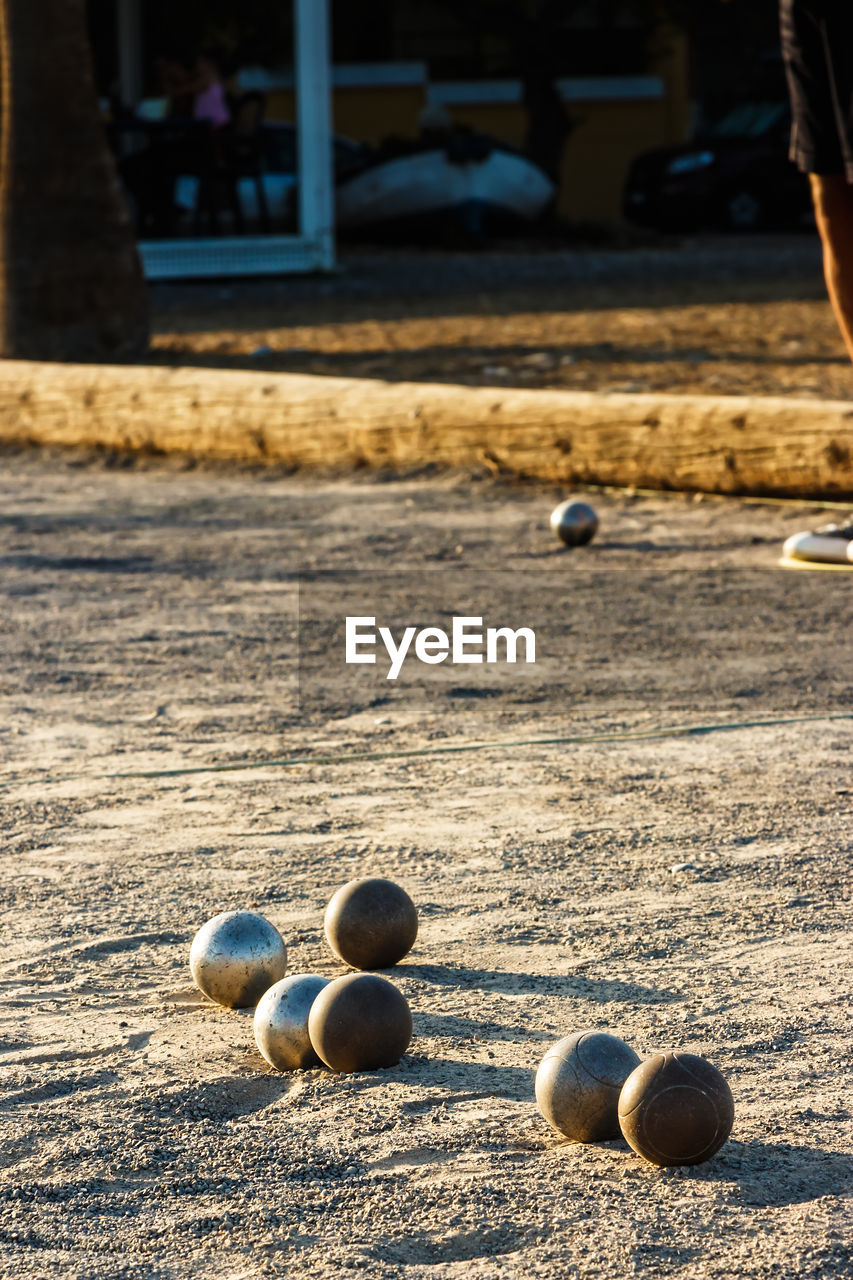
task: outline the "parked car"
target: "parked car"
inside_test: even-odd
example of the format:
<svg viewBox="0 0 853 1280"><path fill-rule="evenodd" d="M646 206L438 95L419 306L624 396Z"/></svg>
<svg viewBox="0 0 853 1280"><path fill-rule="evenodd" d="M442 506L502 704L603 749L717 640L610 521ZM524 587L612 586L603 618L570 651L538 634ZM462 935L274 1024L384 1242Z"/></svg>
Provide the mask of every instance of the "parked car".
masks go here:
<svg viewBox="0 0 853 1280"><path fill-rule="evenodd" d="M775 226L797 227L807 223L812 211L807 181L788 158L790 115L787 102L770 101L743 104L731 110L714 126L687 144L645 152L633 162L626 184L623 208L625 218L637 224L662 230L692 230L706 225L740 231L753 231Z"/></svg>

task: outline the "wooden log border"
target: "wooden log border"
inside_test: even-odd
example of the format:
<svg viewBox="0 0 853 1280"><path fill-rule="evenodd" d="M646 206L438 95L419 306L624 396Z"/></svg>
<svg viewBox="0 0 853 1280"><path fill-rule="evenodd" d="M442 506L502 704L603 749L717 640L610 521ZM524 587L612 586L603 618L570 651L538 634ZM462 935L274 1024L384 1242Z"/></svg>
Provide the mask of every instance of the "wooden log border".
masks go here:
<svg viewBox="0 0 853 1280"><path fill-rule="evenodd" d="M708 492L833 499L853 497L853 403L779 398L644 394L639 395L406 383L316 376L153 366L96 366L0 361L0 441L190 455L197 458L253 460L301 468L413 468L424 464L480 468L567 485L592 484Z"/></svg>

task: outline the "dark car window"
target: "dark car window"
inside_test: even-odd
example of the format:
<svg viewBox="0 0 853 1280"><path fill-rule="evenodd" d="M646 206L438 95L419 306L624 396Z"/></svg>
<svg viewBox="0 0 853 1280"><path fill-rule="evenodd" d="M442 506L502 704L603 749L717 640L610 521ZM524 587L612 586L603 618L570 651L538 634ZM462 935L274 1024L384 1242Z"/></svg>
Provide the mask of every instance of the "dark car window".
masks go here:
<svg viewBox="0 0 853 1280"><path fill-rule="evenodd" d="M730 111L711 129L712 136L724 138L758 138L772 131L785 122L788 114L787 104L774 102L741 104Z"/></svg>

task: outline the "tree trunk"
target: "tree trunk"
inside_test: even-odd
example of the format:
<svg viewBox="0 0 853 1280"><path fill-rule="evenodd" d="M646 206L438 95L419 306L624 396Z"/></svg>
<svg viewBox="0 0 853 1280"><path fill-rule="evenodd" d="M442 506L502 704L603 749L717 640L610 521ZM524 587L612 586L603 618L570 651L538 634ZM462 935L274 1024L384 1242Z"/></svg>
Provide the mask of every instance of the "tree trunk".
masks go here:
<svg viewBox="0 0 853 1280"><path fill-rule="evenodd" d="M559 188L562 177L562 161L566 142L574 128L574 124L564 104L557 86L559 66L556 54L561 23L574 7L565 0L547 0L521 20L521 26L516 36L516 48L523 88L523 101L528 115L524 146L527 153Z"/></svg>
<svg viewBox="0 0 853 1280"><path fill-rule="evenodd" d="M146 352L148 336L148 311L145 285L129 217L98 108L86 25L85 0L0 0L0 73L2 77L2 146L0 150L0 356L33 359L93 361L134 359Z"/></svg>

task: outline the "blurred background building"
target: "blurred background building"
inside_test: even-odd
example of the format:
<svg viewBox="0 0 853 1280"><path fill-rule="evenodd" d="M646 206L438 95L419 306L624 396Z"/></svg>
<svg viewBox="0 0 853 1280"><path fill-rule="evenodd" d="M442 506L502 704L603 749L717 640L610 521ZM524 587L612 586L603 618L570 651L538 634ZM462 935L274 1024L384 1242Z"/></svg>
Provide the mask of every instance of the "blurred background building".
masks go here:
<svg viewBox="0 0 853 1280"><path fill-rule="evenodd" d="M392 139L414 139L433 121L491 136L529 154L557 185L551 214L565 224L612 224L621 217L627 176L636 157L650 150L682 144L694 131L753 95L785 97L776 47L776 0L728 4L718 0L330 0L331 35L329 75L333 130L341 139L376 146ZM100 95L115 106L156 111L155 59L165 51L214 51L227 87L235 95L258 90L263 96L266 123L293 122L297 114L293 4L252 0L89 0L90 28Z"/></svg>

